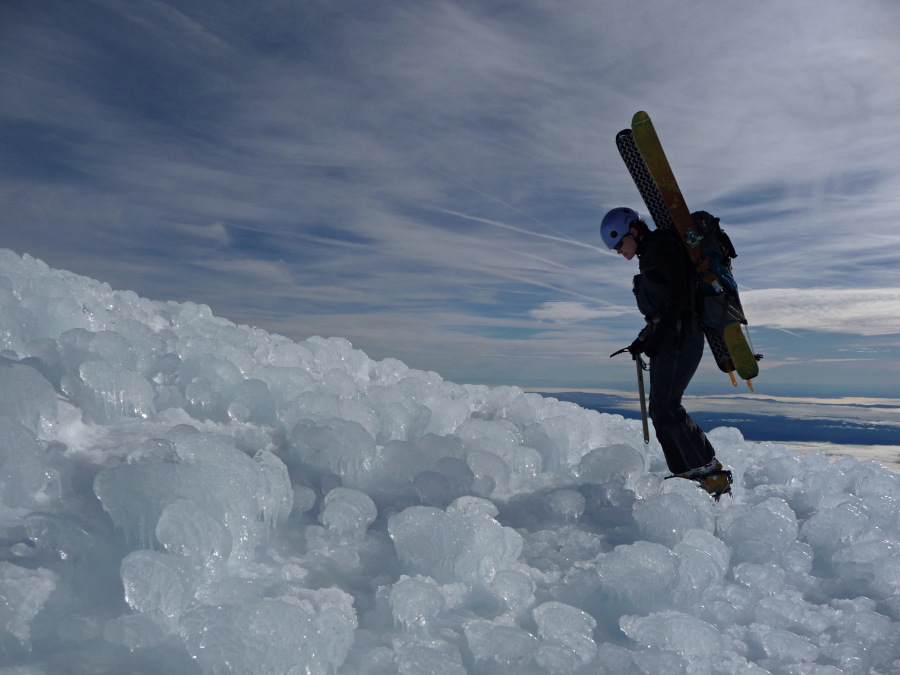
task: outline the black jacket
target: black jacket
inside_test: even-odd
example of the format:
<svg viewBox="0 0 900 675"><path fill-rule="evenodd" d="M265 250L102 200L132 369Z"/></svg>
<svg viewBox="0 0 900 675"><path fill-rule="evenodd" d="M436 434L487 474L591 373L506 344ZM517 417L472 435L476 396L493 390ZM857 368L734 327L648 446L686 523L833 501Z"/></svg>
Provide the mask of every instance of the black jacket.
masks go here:
<svg viewBox="0 0 900 675"><path fill-rule="evenodd" d="M697 327L695 307L696 297L696 278L691 261L676 231L657 229L644 236L639 243L637 250L640 274L634 276L634 291L639 309L647 321L649 330L643 334L647 354L651 356L662 343L670 341L681 342L682 338ZM656 349L649 348L655 343Z"/></svg>

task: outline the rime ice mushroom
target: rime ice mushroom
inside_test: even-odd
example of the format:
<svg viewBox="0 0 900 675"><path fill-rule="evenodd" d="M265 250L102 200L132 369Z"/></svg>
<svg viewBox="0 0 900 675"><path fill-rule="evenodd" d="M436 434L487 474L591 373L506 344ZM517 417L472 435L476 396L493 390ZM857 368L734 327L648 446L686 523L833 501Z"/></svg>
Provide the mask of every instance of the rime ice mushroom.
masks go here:
<svg viewBox="0 0 900 675"><path fill-rule="evenodd" d="M898 672L900 656L900 480L879 465L844 459L832 464L819 452L800 456L774 443L747 443L734 428L710 432L721 458L734 469L736 497L717 504L687 480L667 480L659 447L643 443L639 421L594 412L514 388L459 385L391 359L374 361L339 337L292 341L216 317L203 305L154 302L0 249L0 652L0 662L12 672L308 673L312 675L626 673Z"/></svg>

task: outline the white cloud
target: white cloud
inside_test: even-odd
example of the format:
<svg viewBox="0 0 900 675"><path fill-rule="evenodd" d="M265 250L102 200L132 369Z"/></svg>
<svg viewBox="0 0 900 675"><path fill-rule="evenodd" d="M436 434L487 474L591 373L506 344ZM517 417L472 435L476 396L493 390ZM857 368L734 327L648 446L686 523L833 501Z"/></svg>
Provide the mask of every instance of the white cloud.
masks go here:
<svg viewBox="0 0 900 675"><path fill-rule="evenodd" d="M246 279L256 279L277 286L285 286L292 283L291 273L284 263L250 259L230 260L222 259L220 260L212 260L198 261L198 265L220 272L224 272Z"/></svg>
<svg viewBox="0 0 900 675"><path fill-rule="evenodd" d="M528 313L533 318L544 321L563 322L578 322L601 318L615 317L635 313L634 309L616 306L600 308L590 307L581 302L573 301L551 301L543 303L541 307L532 310Z"/></svg>
<svg viewBox="0 0 900 675"><path fill-rule="evenodd" d="M742 299L745 311L752 325L762 325L787 330L804 330L863 335L880 335L900 333L900 289L886 288L838 289L816 288L809 289L777 288L743 292Z"/></svg>
<svg viewBox="0 0 900 675"><path fill-rule="evenodd" d="M221 246L225 246L229 244L230 240L227 229L224 223L220 222L216 222L208 225L198 226L191 229L190 233L205 239L215 245Z"/></svg>

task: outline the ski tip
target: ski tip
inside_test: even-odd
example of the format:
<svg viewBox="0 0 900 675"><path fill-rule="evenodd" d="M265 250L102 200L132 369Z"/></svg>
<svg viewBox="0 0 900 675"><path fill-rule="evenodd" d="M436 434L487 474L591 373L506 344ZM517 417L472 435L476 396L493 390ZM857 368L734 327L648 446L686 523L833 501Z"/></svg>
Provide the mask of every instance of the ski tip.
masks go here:
<svg viewBox="0 0 900 675"><path fill-rule="evenodd" d="M650 121L649 115L644 111L639 111L634 114L632 121L632 126L642 123Z"/></svg>

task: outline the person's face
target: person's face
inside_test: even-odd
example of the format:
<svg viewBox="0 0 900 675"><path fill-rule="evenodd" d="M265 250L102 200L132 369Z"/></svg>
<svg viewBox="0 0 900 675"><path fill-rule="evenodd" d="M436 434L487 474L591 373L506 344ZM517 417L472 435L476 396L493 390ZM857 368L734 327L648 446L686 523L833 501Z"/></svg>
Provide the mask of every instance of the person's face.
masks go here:
<svg viewBox="0 0 900 675"><path fill-rule="evenodd" d="M627 260L632 260L636 254L637 246L637 242L632 229L627 233L620 242L620 246L616 249L618 254L622 255Z"/></svg>

